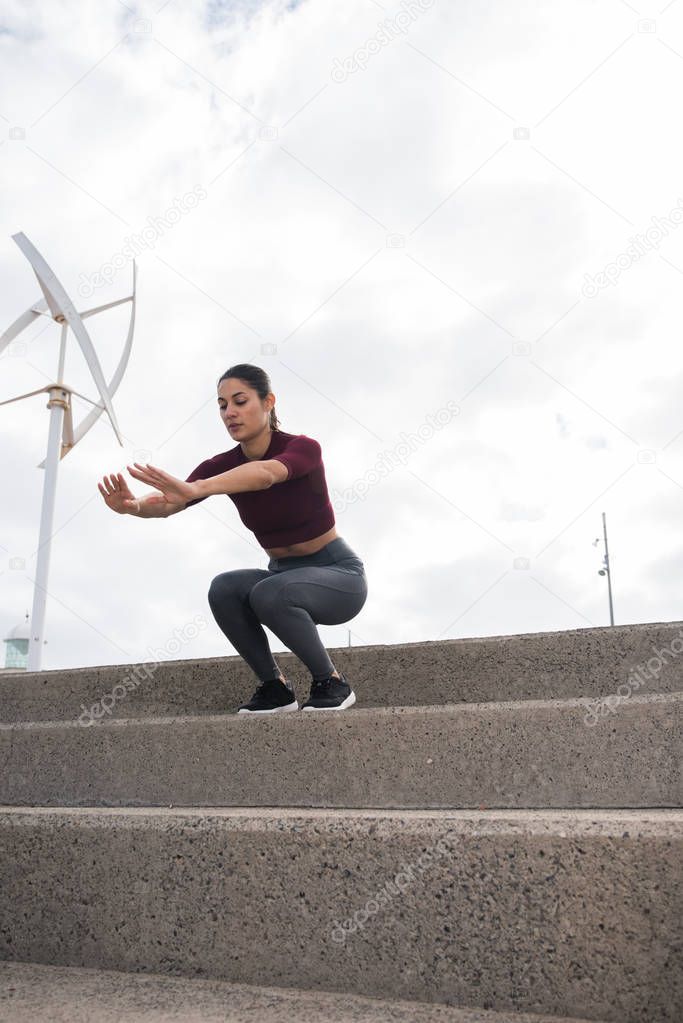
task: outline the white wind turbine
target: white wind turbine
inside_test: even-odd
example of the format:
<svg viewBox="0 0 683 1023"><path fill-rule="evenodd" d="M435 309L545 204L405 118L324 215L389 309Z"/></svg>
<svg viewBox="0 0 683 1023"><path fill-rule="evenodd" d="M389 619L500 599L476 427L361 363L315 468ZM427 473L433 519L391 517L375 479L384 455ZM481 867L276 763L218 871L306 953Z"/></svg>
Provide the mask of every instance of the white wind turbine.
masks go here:
<svg viewBox="0 0 683 1023"><path fill-rule="evenodd" d="M56 382L0 403L4 405L44 392L50 394L46 407L51 411L46 458L36 467L45 469L36 575L33 599L27 669L39 671L41 660L55 495L59 462L92 427L103 411L107 412L119 444L124 446L111 401L125 372L131 350L136 310L136 264L133 260L133 291L129 296L79 313L53 271L25 234L21 232L11 236L33 267L43 295L0 336L0 354L17 336L40 316L46 316L61 325L61 338ZM112 308L131 301L131 312L127 339L118 365L111 380L107 383L90 337L83 322L85 318ZM80 346L101 397L101 403L97 403L76 391L63 381L67 332L70 326ZM94 406L77 428L72 426L71 394L76 394Z"/></svg>

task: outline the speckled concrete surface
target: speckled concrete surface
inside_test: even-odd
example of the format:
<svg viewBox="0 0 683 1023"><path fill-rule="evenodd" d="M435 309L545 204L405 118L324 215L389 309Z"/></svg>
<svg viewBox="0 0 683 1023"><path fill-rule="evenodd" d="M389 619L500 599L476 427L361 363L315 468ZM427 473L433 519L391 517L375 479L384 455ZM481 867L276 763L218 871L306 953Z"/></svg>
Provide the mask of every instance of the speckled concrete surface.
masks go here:
<svg viewBox="0 0 683 1023"><path fill-rule="evenodd" d="M87 728L67 723L0 726L0 802L12 805L63 805L204 806L259 805L413 807L654 807L683 805L683 693L632 697L594 727L587 727L585 704L577 700L397 708L362 709L351 713L273 715L252 719L239 715L104 722Z"/></svg>
<svg viewBox="0 0 683 1023"><path fill-rule="evenodd" d="M80 968L11 963L0 963L0 1023L125 1023L326 1023L588 1023L563 1017L457 1008L404 1001L398 1002L355 996L251 986L199 979L186 979Z"/></svg>
<svg viewBox="0 0 683 1023"><path fill-rule="evenodd" d="M683 995L683 964L679 952L683 938L683 811L405 811L333 810L3 808L0 816L0 948L5 959L212 977L258 985L266 968L272 985L359 994L627 1023L679 1022Z"/></svg>
<svg viewBox="0 0 683 1023"><path fill-rule="evenodd" d="M347 674L358 696L358 706L401 706L525 699L547 699L583 696L593 698L617 692L618 685L627 683L630 670L654 657L653 648L661 651L682 635L683 622L641 624L518 635L346 648L328 648L336 667ZM112 699L111 715L117 717L232 713L254 689L255 677L239 656L230 657L148 663L146 673L137 665L117 665L0 675L0 717L6 721L72 720L110 694L117 684L132 686L122 699ZM665 665L652 683L645 680L641 693L683 691L683 656L664 654ZM310 678L304 666L292 653L275 654L281 669L293 680L300 695L307 696Z"/></svg>

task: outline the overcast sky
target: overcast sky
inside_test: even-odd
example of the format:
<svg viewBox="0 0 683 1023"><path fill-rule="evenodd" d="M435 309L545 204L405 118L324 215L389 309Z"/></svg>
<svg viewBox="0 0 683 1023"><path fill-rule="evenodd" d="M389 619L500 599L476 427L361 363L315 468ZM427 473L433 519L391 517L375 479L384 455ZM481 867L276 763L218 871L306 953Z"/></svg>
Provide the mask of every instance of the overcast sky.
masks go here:
<svg viewBox="0 0 683 1023"><path fill-rule="evenodd" d="M680 98L683 87L683 0L504 2L333 0L145 3L5 0L0 35L0 333L41 295L32 270L10 235L22 230L44 255L81 310L130 294L132 245L139 247L138 312L131 360L112 402L126 443L119 446L106 415L60 463L47 601L45 669L148 660L199 614L208 624L174 656L197 658L235 653L211 616L206 594L213 575L236 567L267 567L267 558L227 497L216 496L166 521L119 516L106 508L96 482L135 460L148 461L183 479L201 460L234 446L217 413L215 381L234 362L253 362L269 371L282 429L319 439L339 532L364 560L370 595L349 625L319 628L326 646L386 644L608 625L601 517L607 512L616 623L681 620L683 461L682 353L683 193ZM4 636L32 607L49 414L42 394L1 408L0 627ZM55 380L60 328L43 317L0 356L0 401ZM116 368L126 334L129 304L86 321L108 380ZM81 351L70 333L64 378L77 391L99 400ZM74 396L76 425L93 406ZM127 476L136 495L150 491Z"/></svg>

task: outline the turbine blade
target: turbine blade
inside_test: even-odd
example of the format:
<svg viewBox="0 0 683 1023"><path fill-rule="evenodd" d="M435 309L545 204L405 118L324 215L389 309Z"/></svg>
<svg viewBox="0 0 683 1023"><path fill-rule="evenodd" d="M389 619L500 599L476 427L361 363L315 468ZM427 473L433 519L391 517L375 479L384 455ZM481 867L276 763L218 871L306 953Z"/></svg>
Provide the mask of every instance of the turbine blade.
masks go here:
<svg viewBox="0 0 683 1023"><path fill-rule="evenodd" d="M34 266L33 268L36 278L45 298L46 301L53 319L55 319L59 316L60 312L59 304L55 297L50 291L46 284L38 273Z"/></svg>
<svg viewBox="0 0 683 1023"><path fill-rule="evenodd" d="M8 404L22 399L30 396L49 391L49 386L45 386L45 387L35 390L14 398L0 402L0 405Z"/></svg>
<svg viewBox="0 0 683 1023"><path fill-rule="evenodd" d="M109 383L109 392L113 397L126 370L130 355L134 331L136 307L136 291L137 269L135 261L133 261L133 292L131 296L132 303L131 314L126 342L118 365ZM75 394L94 405L94 407L74 431L74 446L88 431L92 427L104 410L104 406L95 403L85 396L71 389L71 393ZM47 459L43 459L38 468L44 468Z"/></svg>
<svg viewBox="0 0 683 1023"><path fill-rule="evenodd" d="M84 311L80 313L81 319L83 319L112 308L132 300L133 296L127 296L127 297Z"/></svg>
<svg viewBox="0 0 683 1023"><path fill-rule="evenodd" d="M24 234L20 232L12 237L29 261L41 281L41 288L45 284L46 299L52 309L51 300L55 302L58 316L63 316L71 328L79 344L95 382L120 445L124 446L101 366L89 335L74 305L63 286L43 257Z"/></svg>
<svg viewBox="0 0 683 1023"><path fill-rule="evenodd" d="M133 265L133 291L130 297L132 304L128 332L119 363L109 383L109 391L111 395L115 394L127 367L132 347L136 313L136 291L137 269L135 259ZM75 444L83 437L94 424L102 413L103 409L100 405L96 405L74 430Z"/></svg>
<svg viewBox="0 0 683 1023"><path fill-rule="evenodd" d="M100 412L104 411L104 406L99 403L93 401L93 400L69 387L72 394L75 394L84 400L95 406Z"/></svg>
<svg viewBox="0 0 683 1023"><path fill-rule="evenodd" d="M35 304L35 308L30 308L24 313L17 318L14 322L0 337L0 353L6 348L15 337L34 322L37 317L42 314L38 311L40 305L48 306L42 299L41 302Z"/></svg>

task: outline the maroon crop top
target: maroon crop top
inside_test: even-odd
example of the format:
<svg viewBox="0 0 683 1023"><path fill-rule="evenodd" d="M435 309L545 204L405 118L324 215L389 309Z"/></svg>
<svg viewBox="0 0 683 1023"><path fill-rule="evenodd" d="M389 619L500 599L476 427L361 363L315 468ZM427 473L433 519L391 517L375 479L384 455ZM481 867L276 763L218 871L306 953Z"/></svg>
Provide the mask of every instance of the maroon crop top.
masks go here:
<svg viewBox="0 0 683 1023"><path fill-rule="evenodd" d="M227 495L234 503L245 526L252 531L263 548L285 547L321 536L335 525L334 511L329 498L320 443L305 435L294 435L280 430L272 431L269 447L258 461L277 459L287 466L289 474L287 479L264 490L241 492ZM203 461L186 477L186 482L209 478L254 460L246 458L239 443L233 448ZM187 502L186 508L207 498L201 497Z"/></svg>

